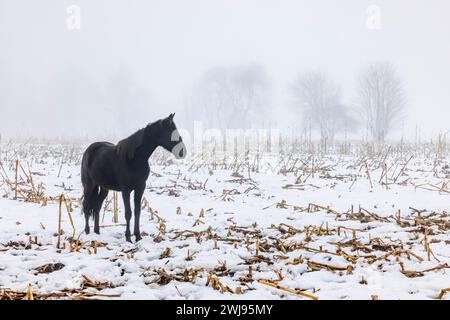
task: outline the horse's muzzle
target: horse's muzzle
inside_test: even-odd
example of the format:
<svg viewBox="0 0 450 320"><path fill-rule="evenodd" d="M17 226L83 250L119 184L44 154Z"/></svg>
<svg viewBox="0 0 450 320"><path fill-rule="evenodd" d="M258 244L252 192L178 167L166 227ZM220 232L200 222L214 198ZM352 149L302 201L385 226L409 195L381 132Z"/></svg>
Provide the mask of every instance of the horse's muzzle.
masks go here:
<svg viewBox="0 0 450 320"><path fill-rule="evenodd" d="M172 149L172 153L175 157L177 159L181 159L185 158L187 153L186 147L184 143L185 142L180 142Z"/></svg>

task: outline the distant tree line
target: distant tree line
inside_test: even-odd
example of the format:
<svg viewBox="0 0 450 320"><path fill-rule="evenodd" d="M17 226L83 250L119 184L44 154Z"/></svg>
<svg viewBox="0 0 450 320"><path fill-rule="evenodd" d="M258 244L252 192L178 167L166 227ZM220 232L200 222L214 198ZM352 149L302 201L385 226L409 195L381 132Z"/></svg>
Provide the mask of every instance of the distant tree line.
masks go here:
<svg viewBox="0 0 450 320"><path fill-rule="evenodd" d="M308 71L299 73L289 86L289 92L292 102L291 106L296 118L306 127L317 132L323 144L332 143L337 134L351 132L361 128L366 131L372 140L379 142L383 142L389 134L402 119L406 105L403 83L394 66L388 62L377 62L369 65L360 72L356 82L355 98L353 103L344 103L341 93L341 87L323 70ZM216 67L209 70L200 78L192 91L189 105L193 109L191 114L200 115L209 126L223 129L230 128L248 128L252 126L260 126L267 114L274 106L270 104L270 87L267 74L262 66L254 64L228 68Z"/></svg>

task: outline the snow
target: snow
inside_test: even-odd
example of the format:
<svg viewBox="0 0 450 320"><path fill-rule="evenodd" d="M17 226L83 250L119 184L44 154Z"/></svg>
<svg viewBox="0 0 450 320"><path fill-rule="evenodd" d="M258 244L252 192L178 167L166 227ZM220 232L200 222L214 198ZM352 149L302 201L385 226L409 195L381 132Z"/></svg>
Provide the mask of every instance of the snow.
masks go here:
<svg viewBox="0 0 450 320"><path fill-rule="evenodd" d="M255 155L236 159L229 157L225 162L219 157L189 157L184 160L176 160L162 151L151 158L151 173L144 196L155 215L145 206L141 218L142 242L126 243L122 203L119 196L119 224L113 224L112 203L101 211L101 234L84 234L84 221L78 199L82 196L79 165L82 146L11 145L2 147L1 158L4 171L0 177L0 288L25 292L30 283L34 292L47 293L80 288L86 276L95 282L111 284L102 289L89 287L84 291L121 296L114 299L309 299L303 296L260 283L258 279L274 281L281 287L301 290L320 299L371 299L374 294L380 299L436 299L444 288L450 288L450 271L446 266L450 261L448 200L450 196L446 186L450 178L447 158L416 155L409 161L409 154L393 154L386 157L388 186L382 178L382 157L354 155L316 155L314 160L306 153L283 155L264 155L255 167ZM14 201L14 192L4 180L14 181L16 157L26 172L31 171L35 186L43 182L45 197L56 197L45 204L25 201L20 197ZM70 249L72 230L68 214L63 206L61 248L57 249L58 207L57 197L62 193L72 200L75 235L83 243L78 251ZM35 269L48 263L63 263L62 269L48 273L38 273ZM31 189L24 172L19 170L20 188ZM410 278L403 274L401 265L408 271L423 272ZM219 280L224 290L218 285L213 287L215 276ZM401 222L408 222L410 226L397 223L398 212ZM431 249L430 260L426 249L426 242ZM248 280L250 264L253 273ZM325 266L340 268L333 271Z"/></svg>

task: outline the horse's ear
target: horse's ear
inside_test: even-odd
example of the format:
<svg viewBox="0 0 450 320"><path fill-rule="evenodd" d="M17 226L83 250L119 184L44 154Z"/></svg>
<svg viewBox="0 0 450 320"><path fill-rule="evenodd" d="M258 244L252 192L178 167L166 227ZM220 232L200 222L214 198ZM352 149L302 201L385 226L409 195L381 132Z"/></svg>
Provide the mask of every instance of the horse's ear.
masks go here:
<svg viewBox="0 0 450 320"><path fill-rule="evenodd" d="M127 158L130 159L134 159L136 152L137 148L139 148L142 144L144 139L145 129L142 129L125 139L121 141L117 144L117 149L119 156L123 159Z"/></svg>
<svg viewBox="0 0 450 320"><path fill-rule="evenodd" d="M171 113L165 120L170 121L168 122L173 122L173 119L175 115L175 113Z"/></svg>
<svg viewBox="0 0 450 320"><path fill-rule="evenodd" d="M163 119L162 118L161 124L163 125L167 125L173 122L173 120L175 113L170 114L167 118Z"/></svg>

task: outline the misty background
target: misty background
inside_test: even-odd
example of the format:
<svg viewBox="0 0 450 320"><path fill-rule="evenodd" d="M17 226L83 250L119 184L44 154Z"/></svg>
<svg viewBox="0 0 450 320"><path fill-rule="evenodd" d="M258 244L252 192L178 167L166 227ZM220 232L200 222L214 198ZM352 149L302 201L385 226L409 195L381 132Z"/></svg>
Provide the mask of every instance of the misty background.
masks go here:
<svg viewBox="0 0 450 320"><path fill-rule="evenodd" d="M340 139L344 134L362 138L368 135L368 129L357 110L361 103L359 87L363 74L375 63L390 64L402 88L404 108L387 135L388 140L403 137L428 139L450 130L450 40L450 2L445 0L398 0L394 1L334 0L303 1L299 0L170 0L130 1L0 0L0 135L7 138L45 138L114 139L130 134L146 124L175 112L178 127L190 129L194 120L203 121L203 127L279 128L282 132L300 134L306 130ZM295 87L303 79L323 79L333 94L332 110L339 116L348 114L342 122L335 122L335 116L317 120L312 118L315 113L305 107L303 96ZM67 9L73 5L79 8L80 29L71 29L67 24L73 13ZM379 26L372 29L368 23L374 13L367 9L374 5L379 9ZM322 120L326 133L316 125Z"/></svg>

